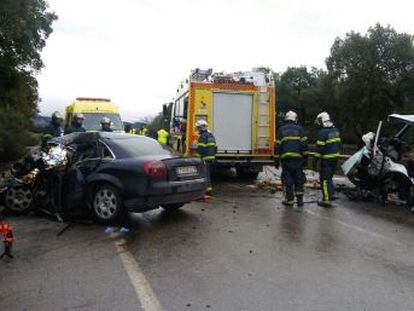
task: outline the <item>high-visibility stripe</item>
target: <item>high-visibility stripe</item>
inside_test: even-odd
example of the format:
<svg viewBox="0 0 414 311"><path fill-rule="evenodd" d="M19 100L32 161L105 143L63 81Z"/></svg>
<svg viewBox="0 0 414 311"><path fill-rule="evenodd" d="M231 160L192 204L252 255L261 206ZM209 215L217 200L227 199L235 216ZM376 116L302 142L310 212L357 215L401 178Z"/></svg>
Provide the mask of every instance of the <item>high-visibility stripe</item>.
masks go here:
<svg viewBox="0 0 414 311"><path fill-rule="evenodd" d="M198 142L197 147L215 147L216 145L216 143L199 143Z"/></svg>
<svg viewBox="0 0 414 311"><path fill-rule="evenodd" d="M326 144L336 143L337 142L341 142L341 138L337 137L339 138L335 138L329 139L326 141Z"/></svg>
<svg viewBox="0 0 414 311"><path fill-rule="evenodd" d="M339 143L341 142L341 138L337 137L339 138L335 138L329 139L325 141L318 140L316 143L316 145L323 146L334 143Z"/></svg>
<svg viewBox="0 0 414 311"><path fill-rule="evenodd" d="M195 156L197 157L201 157L203 156L199 153L195 153Z"/></svg>
<svg viewBox="0 0 414 311"><path fill-rule="evenodd" d="M300 153L292 152L287 152L281 155L281 157L282 159L287 157L302 158L302 155Z"/></svg>
<svg viewBox="0 0 414 311"><path fill-rule="evenodd" d="M340 153L326 154L322 155L319 153L307 153L309 154L313 154L314 157L325 159L332 159L341 157Z"/></svg>
<svg viewBox="0 0 414 311"><path fill-rule="evenodd" d="M205 160L210 160L215 159L215 156L206 156L202 158Z"/></svg>
<svg viewBox="0 0 414 311"><path fill-rule="evenodd" d="M301 138L302 143L303 142L308 140L308 137L305 136Z"/></svg>
<svg viewBox="0 0 414 311"><path fill-rule="evenodd" d="M338 158L340 157L340 153L332 153L334 154L329 154L321 155L321 158L324 159L329 159Z"/></svg>
<svg viewBox="0 0 414 311"><path fill-rule="evenodd" d="M281 140L276 140L276 144L281 144Z"/></svg>
<svg viewBox="0 0 414 311"><path fill-rule="evenodd" d="M283 137L281 140L281 142L296 140L301 140L301 137L299 136L285 136L287 137Z"/></svg>
<svg viewBox="0 0 414 311"><path fill-rule="evenodd" d="M323 187L324 197L325 197L324 201L328 203L330 202L330 199L328 187L328 182L329 181L325 180L323 182Z"/></svg>

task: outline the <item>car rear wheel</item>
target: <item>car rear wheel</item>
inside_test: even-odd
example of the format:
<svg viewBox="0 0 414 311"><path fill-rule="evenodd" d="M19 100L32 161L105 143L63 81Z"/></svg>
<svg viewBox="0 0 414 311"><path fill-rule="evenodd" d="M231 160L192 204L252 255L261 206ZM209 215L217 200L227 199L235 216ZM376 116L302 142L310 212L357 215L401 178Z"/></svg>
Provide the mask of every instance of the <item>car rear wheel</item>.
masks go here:
<svg viewBox="0 0 414 311"><path fill-rule="evenodd" d="M179 203L175 204L171 204L160 206L167 211L175 211L179 209L184 206L184 203Z"/></svg>
<svg viewBox="0 0 414 311"><path fill-rule="evenodd" d="M112 223L120 219L124 214L124 209L122 205L122 201L119 194L117 189L109 185L100 185L94 190L92 197L92 210L95 216L99 222L104 223Z"/></svg>
<svg viewBox="0 0 414 311"><path fill-rule="evenodd" d="M25 186L20 187L12 188L7 190L4 200L5 206L7 210L16 215L24 214L29 211L32 205L33 197L32 193L29 187Z"/></svg>

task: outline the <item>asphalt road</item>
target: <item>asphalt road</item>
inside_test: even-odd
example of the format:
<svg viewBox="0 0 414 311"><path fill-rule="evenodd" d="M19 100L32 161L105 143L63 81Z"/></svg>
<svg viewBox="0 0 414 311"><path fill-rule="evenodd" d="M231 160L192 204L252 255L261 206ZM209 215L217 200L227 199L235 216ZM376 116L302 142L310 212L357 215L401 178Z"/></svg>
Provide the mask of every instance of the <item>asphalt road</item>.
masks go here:
<svg viewBox="0 0 414 311"><path fill-rule="evenodd" d="M350 202L342 194L335 209L322 209L315 204L315 191L308 192L306 199L309 203L302 210L283 208L280 203L281 194L252 189L235 179L217 184L215 199L208 203L197 202L187 205L178 213L170 214L161 210L131 215L127 223L130 233L105 233L102 226L91 224L75 224L60 236L56 235L63 225L48 219L31 216L10 219L18 239L14 248L15 259L0 261L0 306L7 310L255 310L414 310L414 216L400 206Z"/></svg>

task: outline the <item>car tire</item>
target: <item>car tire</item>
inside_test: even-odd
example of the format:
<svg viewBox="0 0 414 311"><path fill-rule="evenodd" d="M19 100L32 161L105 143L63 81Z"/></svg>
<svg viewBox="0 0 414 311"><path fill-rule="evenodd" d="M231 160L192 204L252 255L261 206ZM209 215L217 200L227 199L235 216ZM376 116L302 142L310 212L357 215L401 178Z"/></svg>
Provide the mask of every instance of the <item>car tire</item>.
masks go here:
<svg viewBox="0 0 414 311"><path fill-rule="evenodd" d="M33 196L32 192L30 188L26 186L20 187L13 187L8 189L4 195L4 203L5 209L9 212L14 215L22 215L27 213L31 209L33 201Z"/></svg>
<svg viewBox="0 0 414 311"><path fill-rule="evenodd" d="M169 211L176 211L185 205L185 203L178 203L174 204L170 204L161 206L164 210Z"/></svg>
<svg viewBox="0 0 414 311"><path fill-rule="evenodd" d="M98 222L105 224L110 224L120 220L124 216L125 212L119 192L116 188L108 184L103 184L96 186L92 193L92 199L91 208L94 215Z"/></svg>

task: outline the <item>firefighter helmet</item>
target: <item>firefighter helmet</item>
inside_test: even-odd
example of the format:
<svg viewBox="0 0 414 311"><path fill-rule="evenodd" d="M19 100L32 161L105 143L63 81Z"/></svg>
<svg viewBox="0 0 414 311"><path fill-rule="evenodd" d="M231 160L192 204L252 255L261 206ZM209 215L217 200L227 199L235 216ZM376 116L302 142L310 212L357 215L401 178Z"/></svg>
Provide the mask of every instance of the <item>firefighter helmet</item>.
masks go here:
<svg viewBox="0 0 414 311"><path fill-rule="evenodd" d="M296 112L292 111L288 111L285 116L285 120L288 121L290 121L297 122L298 118L298 116Z"/></svg>
<svg viewBox="0 0 414 311"><path fill-rule="evenodd" d="M315 120L315 124L319 125L320 126L330 126L328 125L332 124L331 119L328 113L327 112L323 112L319 114L318 114Z"/></svg>

